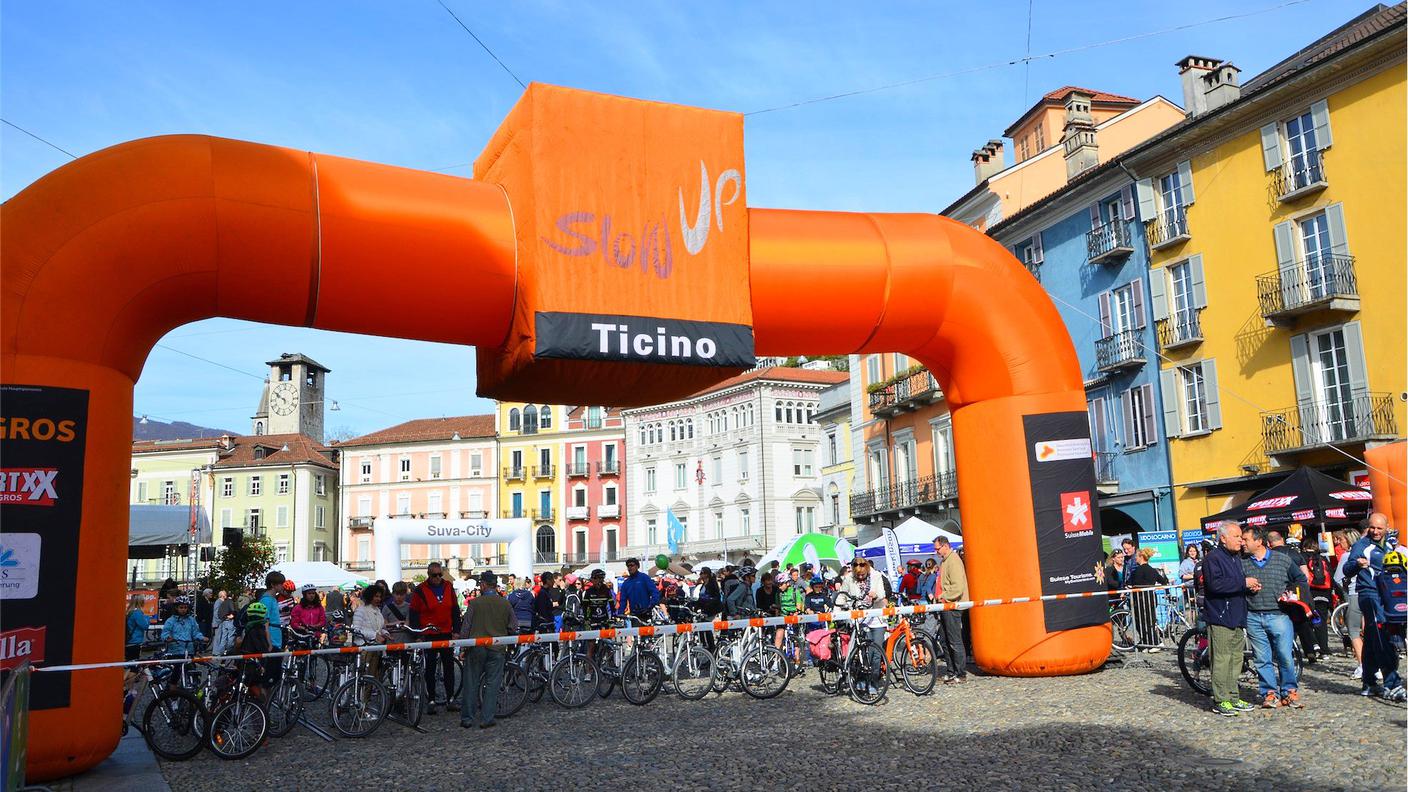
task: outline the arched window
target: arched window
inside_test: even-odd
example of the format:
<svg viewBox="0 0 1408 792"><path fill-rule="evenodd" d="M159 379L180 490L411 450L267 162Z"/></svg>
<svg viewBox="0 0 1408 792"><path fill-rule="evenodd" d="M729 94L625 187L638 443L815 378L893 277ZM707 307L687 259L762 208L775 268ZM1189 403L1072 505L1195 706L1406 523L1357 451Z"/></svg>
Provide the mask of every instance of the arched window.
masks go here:
<svg viewBox="0 0 1408 792"><path fill-rule="evenodd" d="M550 405L544 405L540 408L539 415L539 425L544 429L552 428L552 411Z"/></svg>
<svg viewBox="0 0 1408 792"><path fill-rule="evenodd" d="M544 525L537 529L535 537L535 547L537 555L536 563L550 563L555 562L555 533L553 527Z"/></svg>
<svg viewBox="0 0 1408 792"><path fill-rule="evenodd" d="M522 432L525 434L536 434L538 430L538 413L536 407L532 405L528 405L523 409L522 424Z"/></svg>
<svg viewBox="0 0 1408 792"><path fill-rule="evenodd" d="M516 408L512 408L509 413L509 430L517 432L521 430L520 411Z"/></svg>
<svg viewBox="0 0 1408 792"><path fill-rule="evenodd" d="M639 441L641 445L645 445L647 441L647 436L646 429L643 424L639 429Z"/></svg>
<svg viewBox="0 0 1408 792"><path fill-rule="evenodd" d="M780 424L783 420L783 405L780 401L775 404L775 421Z"/></svg>
<svg viewBox="0 0 1408 792"><path fill-rule="evenodd" d="M688 418L686 422L686 426L688 431L688 438L693 440L694 436L694 423L692 418Z"/></svg>
<svg viewBox="0 0 1408 792"><path fill-rule="evenodd" d="M785 421L786 423L790 424L794 423L794 411L792 402L787 402L784 409Z"/></svg>
<svg viewBox="0 0 1408 792"><path fill-rule="evenodd" d="M255 427L255 435L264 435L264 426L263 422L256 422Z"/></svg>

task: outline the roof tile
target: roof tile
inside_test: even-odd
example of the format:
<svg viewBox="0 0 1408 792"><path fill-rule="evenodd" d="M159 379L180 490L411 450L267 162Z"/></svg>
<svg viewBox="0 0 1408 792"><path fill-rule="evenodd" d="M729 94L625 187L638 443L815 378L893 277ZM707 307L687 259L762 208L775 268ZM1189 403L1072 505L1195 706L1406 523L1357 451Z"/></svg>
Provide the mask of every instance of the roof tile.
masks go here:
<svg viewBox="0 0 1408 792"><path fill-rule="evenodd" d="M495 433L495 416L491 414L419 419L409 421L334 444L338 447L380 445L393 443L424 442L453 439L456 433L462 438L492 438Z"/></svg>

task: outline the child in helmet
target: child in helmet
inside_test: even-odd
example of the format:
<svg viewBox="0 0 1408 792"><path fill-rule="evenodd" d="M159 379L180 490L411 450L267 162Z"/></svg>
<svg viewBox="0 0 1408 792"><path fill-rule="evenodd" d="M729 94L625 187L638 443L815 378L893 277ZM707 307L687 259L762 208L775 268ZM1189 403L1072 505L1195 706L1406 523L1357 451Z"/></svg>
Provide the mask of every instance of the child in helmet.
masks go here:
<svg viewBox="0 0 1408 792"><path fill-rule="evenodd" d="M1383 698L1392 701L1404 701L1408 696L1398 671L1398 656L1404 647L1405 627L1408 623L1408 555L1401 549L1394 549L1385 554L1383 560L1384 571L1373 580L1383 607L1382 611L1383 621L1377 625L1389 644L1389 665L1385 666Z"/></svg>
<svg viewBox="0 0 1408 792"><path fill-rule="evenodd" d="M235 639L235 649L244 654L272 652L273 648L269 631L269 615L268 608L264 602L257 600L246 605L243 632ZM268 677L267 666L261 671L259 660L248 660L245 666L245 680L258 693L258 686ZM274 659L275 674L280 661Z"/></svg>
<svg viewBox="0 0 1408 792"><path fill-rule="evenodd" d="M292 608L289 624L292 629L304 631L316 631L321 629L327 624L327 616L326 611L319 597L316 585L308 583L302 586L300 599Z"/></svg>

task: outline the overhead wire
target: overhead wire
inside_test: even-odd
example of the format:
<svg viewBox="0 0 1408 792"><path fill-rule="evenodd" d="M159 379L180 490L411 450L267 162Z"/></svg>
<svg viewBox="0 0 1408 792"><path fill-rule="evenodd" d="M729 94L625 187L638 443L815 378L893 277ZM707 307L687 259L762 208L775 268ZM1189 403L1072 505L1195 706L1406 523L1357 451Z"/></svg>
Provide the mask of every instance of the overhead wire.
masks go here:
<svg viewBox="0 0 1408 792"><path fill-rule="evenodd" d="M753 116L793 109L805 106L873 93L1030 62L1034 60L1053 58L1219 23L1256 16L1307 3L1314 0L1288 0L1277 5L1241 13L1231 14L1091 43L1008 60L1000 61L873 86L800 100L771 107L744 112L743 116Z"/></svg>
<svg viewBox="0 0 1408 792"><path fill-rule="evenodd" d="M526 85L480 38L441 0L436 1L474 40L520 87L526 89Z"/></svg>
<svg viewBox="0 0 1408 792"><path fill-rule="evenodd" d="M29 130L16 124L6 119L0 118L0 122L15 129L39 142L64 154L72 159L78 159L76 155Z"/></svg>

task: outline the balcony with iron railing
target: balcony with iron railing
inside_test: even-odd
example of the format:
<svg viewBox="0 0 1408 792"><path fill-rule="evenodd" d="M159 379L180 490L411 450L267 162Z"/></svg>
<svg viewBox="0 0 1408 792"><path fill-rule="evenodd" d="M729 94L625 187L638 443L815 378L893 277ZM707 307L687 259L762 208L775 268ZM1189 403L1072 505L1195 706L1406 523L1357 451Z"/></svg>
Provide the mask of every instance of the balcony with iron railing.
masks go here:
<svg viewBox="0 0 1408 792"><path fill-rule="evenodd" d="M552 550L538 549L534 549L534 565L557 565L562 563L563 556Z"/></svg>
<svg viewBox="0 0 1408 792"><path fill-rule="evenodd" d="M532 510L532 519L539 521L551 521L554 515L554 511L552 507L548 506L549 507L540 507Z"/></svg>
<svg viewBox="0 0 1408 792"><path fill-rule="evenodd" d="M1128 223L1120 219L1094 227L1086 235L1088 259L1090 263L1116 263L1129 255L1133 252L1133 244Z"/></svg>
<svg viewBox="0 0 1408 792"><path fill-rule="evenodd" d="M1279 202L1286 203L1314 194L1326 188L1328 184L1320 151L1313 150L1292 157L1272 172L1272 185Z"/></svg>
<svg viewBox="0 0 1408 792"><path fill-rule="evenodd" d="M1363 444L1369 441L1394 439L1398 433L1392 397L1388 394L1363 393L1341 401L1309 401L1296 406L1262 413L1262 433L1266 455L1302 453L1328 447Z"/></svg>
<svg viewBox="0 0 1408 792"><path fill-rule="evenodd" d="M602 504L597 507L598 517L602 519L617 519L620 515L620 509L619 504Z"/></svg>
<svg viewBox="0 0 1408 792"><path fill-rule="evenodd" d="M527 517L528 515L527 511L521 507L517 509L511 508L506 508L501 511L502 518L507 519L519 519Z"/></svg>
<svg viewBox="0 0 1408 792"><path fill-rule="evenodd" d="M1178 244L1188 240L1191 236L1189 231L1185 207L1178 207L1174 209L1165 209L1155 218L1146 225L1146 239L1151 249L1158 250Z"/></svg>
<svg viewBox="0 0 1408 792"><path fill-rule="evenodd" d="M508 481L523 480L526 474L525 468L521 466L515 467L503 467L503 478Z"/></svg>
<svg viewBox="0 0 1408 792"><path fill-rule="evenodd" d="M562 563L570 565L581 565L597 563L607 563L621 560L625 558L620 549L609 550L604 554L598 551L589 551L581 550L562 554Z"/></svg>
<svg viewBox="0 0 1408 792"><path fill-rule="evenodd" d="M587 462L584 461L580 462L570 462L565 467L565 472L568 477L575 478L588 477L591 472L591 465Z"/></svg>
<svg viewBox="0 0 1408 792"><path fill-rule="evenodd" d="M1176 312L1165 319L1159 320L1156 326L1156 333L1161 349L1170 350L1197 344L1203 340L1200 316L1203 309L1197 308Z"/></svg>
<svg viewBox="0 0 1408 792"><path fill-rule="evenodd" d="M917 410L942 398L942 392L932 374L925 367L897 381L889 383L869 394L869 407L873 415L880 417L892 416L906 411Z"/></svg>
<svg viewBox="0 0 1408 792"><path fill-rule="evenodd" d="M957 475L952 471L903 482L893 483L851 495L850 500L850 510L853 517L858 519L886 513L932 506L955 500L957 496Z"/></svg>
<svg viewBox="0 0 1408 792"><path fill-rule="evenodd" d="M1098 486L1117 486L1119 482L1116 465L1116 460L1118 456L1115 452L1097 451L1095 453L1095 467Z"/></svg>
<svg viewBox="0 0 1408 792"><path fill-rule="evenodd" d="M1138 329L1128 329L1116 332L1104 338L1098 339L1095 344L1097 368L1104 373L1128 367L1142 366L1146 362L1144 342L1142 331Z"/></svg>
<svg viewBox="0 0 1408 792"><path fill-rule="evenodd" d="M590 519L591 513L591 506L569 506L565 508L565 517L569 520L586 520Z"/></svg>
<svg viewBox="0 0 1408 792"><path fill-rule="evenodd" d="M350 530L370 530L373 526L373 517L367 516L351 517L348 524Z"/></svg>
<svg viewBox="0 0 1408 792"><path fill-rule="evenodd" d="M346 562L342 565L349 571L368 571L373 570L375 565L373 561L352 561Z"/></svg>
<svg viewBox="0 0 1408 792"><path fill-rule="evenodd" d="M1257 276L1256 283L1259 304L1262 316L1269 321L1280 322L1291 320L1298 315L1319 310L1350 312L1358 312L1360 305L1353 255L1322 254L1299 261L1286 268Z"/></svg>
<svg viewBox="0 0 1408 792"><path fill-rule="evenodd" d="M619 475L620 469L619 460L606 460L597 462L596 467L598 475L602 476L613 475Z"/></svg>
<svg viewBox="0 0 1408 792"><path fill-rule="evenodd" d="M532 470L532 474L535 479L549 479L555 477L557 465L546 465L544 466L535 466Z"/></svg>

